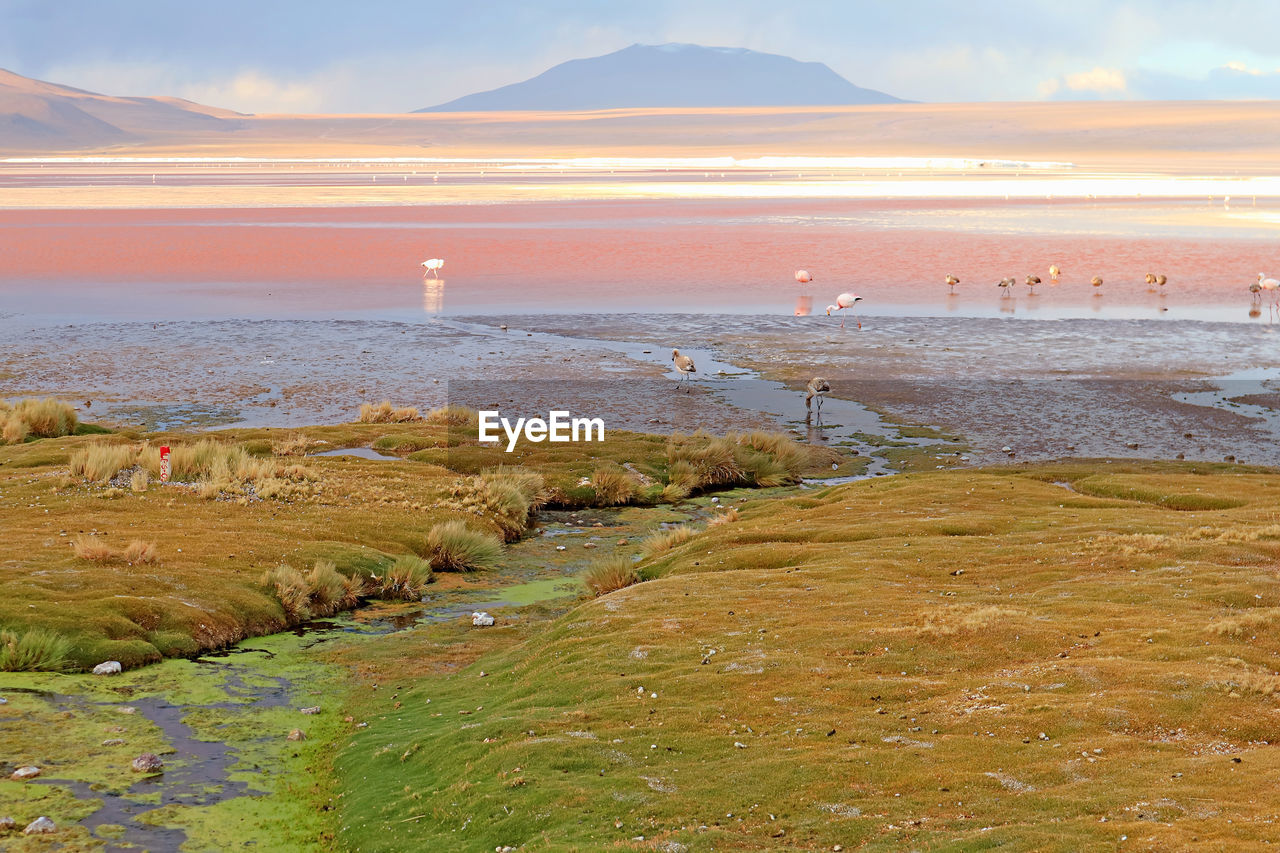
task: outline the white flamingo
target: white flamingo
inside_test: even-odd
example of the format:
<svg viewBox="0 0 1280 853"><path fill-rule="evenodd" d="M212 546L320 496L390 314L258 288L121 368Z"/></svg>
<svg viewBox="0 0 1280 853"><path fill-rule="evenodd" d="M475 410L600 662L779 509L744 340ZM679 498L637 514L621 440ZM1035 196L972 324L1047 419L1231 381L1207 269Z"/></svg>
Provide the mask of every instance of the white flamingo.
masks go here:
<svg viewBox="0 0 1280 853"><path fill-rule="evenodd" d="M1061 271L1059 266L1055 264L1049 265L1048 271L1052 281L1056 283L1058 281Z"/></svg>
<svg viewBox="0 0 1280 853"><path fill-rule="evenodd" d="M1259 273L1257 279L1260 289L1270 295L1272 299L1272 305L1275 306L1280 299L1277 295L1277 289L1280 288L1280 282L1273 278L1266 277L1265 273Z"/></svg>
<svg viewBox="0 0 1280 853"><path fill-rule="evenodd" d="M855 294L846 292L839 295L836 299L836 304L828 305L826 310L827 316L831 316L832 312L852 308L862 298ZM845 322L842 318L841 329L845 328ZM859 329L862 327L859 320L857 324Z"/></svg>
<svg viewBox="0 0 1280 853"><path fill-rule="evenodd" d="M680 373L681 379L686 385L691 374L696 373L696 368L693 359L686 355L682 355L677 348L672 350L672 361L676 370Z"/></svg>
<svg viewBox="0 0 1280 853"><path fill-rule="evenodd" d="M432 258L422 262L421 265L424 269L424 274L429 271L434 277L438 278L438 271L444 266L445 262L443 258Z"/></svg>
<svg viewBox="0 0 1280 853"><path fill-rule="evenodd" d="M794 276L797 283L805 284L813 281L811 274L807 271L802 269L796 271Z"/></svg>

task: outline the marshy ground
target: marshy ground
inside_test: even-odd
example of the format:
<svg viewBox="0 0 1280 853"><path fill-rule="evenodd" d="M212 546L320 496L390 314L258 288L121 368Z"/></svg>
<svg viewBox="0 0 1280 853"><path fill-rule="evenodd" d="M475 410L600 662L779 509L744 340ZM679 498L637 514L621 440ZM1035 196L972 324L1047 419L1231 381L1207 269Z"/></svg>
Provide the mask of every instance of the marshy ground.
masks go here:
<svg viewBox="0 0 1280 853"><path fill-rule="evenodd" d="M520 462L556 495L490 569L434 572L420 600L368 602L352 612L298 625L262 573L273 565L330 562L347 575L380 574L400 552L434 560L422 532L458 517L503 539L511 517L465 493L495 457L483 447L443 452L444 424L415 422L212 433L256 460L311 469L306 489L264 498L241 485L116 487L71 474L73 456L91 446L187 445L198 435L122 433L42 439L0 448L0 500L20 535L5 544L5 627L49 626L72 643L61 667L90 666L111 654L129 663L122 676L12 672L0 676L0 731L7 770L30 763L43 769L34 781L0 780L0 811L24 823L46 813L61 827L52 837L6 835L12 849L222 849L252 841L257 849L797 849L1008 846L1065 850L1132 842L1148 848L1265 844L1277 818L1267 784L1278 775L1274 623L1280 613L1275 473L1234 464L1085 461L934 471L934 448L885 448L917 472L833 485L796 481L744 450L756 487L729 483L686 499L665 492L694 460L709 474L710 443L674 455L666 437L620 434L599 454L527 452ZM155 562L98 564L77 556L68 539L95 531L108 541L155 539ZM591 598L581 578L612 556L634 557L637 583ZM590 506L615 484L600 469L637 475L624 507ZM813 472L857 473L860 460L822 449ZM127 763L143 751L162 756L164 773L140 777ZM369 446L390 459L292 454ZM472 627L475 610L495 615L494 627Z"/></svg>

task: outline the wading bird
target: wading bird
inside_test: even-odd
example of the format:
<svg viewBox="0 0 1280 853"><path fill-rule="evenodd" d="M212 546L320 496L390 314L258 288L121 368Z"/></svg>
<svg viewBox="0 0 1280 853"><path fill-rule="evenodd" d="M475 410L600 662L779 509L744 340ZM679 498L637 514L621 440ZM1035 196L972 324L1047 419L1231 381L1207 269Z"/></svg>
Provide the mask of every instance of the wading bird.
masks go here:
<svg viewBox="0 0 1280 853"><path fill-rule="evenodd" d="M807 271L802 269L796 271L794 276L797 283L809 283L813 281L811 274Z"/></svg>
<svg viewBox="0 0 1280 853"><path fill-rule="evenodd" d="M1058 281L1061 271L1059 266L1055 264L1049 266L1048 271L1052 281L1056 283Z"/></svg>
<svg viewBox="0 0 1280 853"><path fill-rule="evenodd" d="M1266 277L1264 273L1258 273L1258 280L1261 290L1266 292L1272 296L1273 304L1276 300L1277 292L1277 288L1280 288L1280 283L1275 279Z"/></svg>
<svg viewBox="0 0 1280 853"><path fill-rule="evenodd" d="M852 308L856 302L861 301L862 298L852 293L842 293L836 299L836 304L832 305L828 305L826 310L827 316L831 316L833 311ZM845 322L842 318L841 329L845 328ZM857 325L860 330L860 321L858 321Z"/></svg>
<svg viewBox="0 0 1280 853"><path fill-rule="evenodd" d="M814 377L806 384L806 396L805 398L806 410L810 410L812 406L812 402L815 397L817 398L817 409L819 420L821 416L822 405L824 397L830 390L829 382L825 378L819 377Z"/></svg>
<svg viewBox="0 0 1280 853"><path fill-rule="evenodd" d="M1010 277L1002 278L996 285L996 286L1002 289L1002 295L1006 297L1011 295L1012 291L1009 289L1016 283L1014 278Z"/></svg>
<svg viewBox="0 0 1280 853"><path fill-rule="evenodd" d="M444 259L438 258L433 258L422 262L421 265L424 269L424 274L429 271L434 277L438 278L438 270L444 266Z"/></svg>
<svg viewBox="0 0 1280 853"><path fill-rule="evenodd" d="M1148 272L1145 277L1145 281L1148 286L1148 293L1154 290L1154 286L1157 280L1157 278L1155 274Z"/></svg>
<svg viewBox="0 0 1280 853"><path fill-rule="evenodd" d="M1103 284L1103 277L1095 275L1091 280L1092 286L1096 289L1101 288ZM1100 294L1100 291L1097 292Z"/></svg>
<svg viewBox="0 0 1280 853"><path fill-rule="evenodd" d="M1026 275L1025 284L1030 288L1030 292L1033 296L1035 286L1040 284L1042 280L1037 275Z"/></svg>
<svg viewBox="0 0 1280 853"><path fill-rule="evenodd" d="M1157 274L1155 283L1162 291L1168 280L1164 274Z"/></svg>
<svg viewBox="0 0 1280 853"><path fill-rule="evenodd" d="M688 380L690 375L696 372L696 368L692 358L681 354L678 349L673 349L672 354L672 361L676 370L681 374L681 380L687 385Z"/></svg>
<svg viewBox="0 0 1280 853"><path fill-rule="evenodd" d="M1249 290L1252 295L1255 302L1260 301L1262 288L1261 280L1257 280L1249 284Z"/></svg>
<svg viewBox="0 0 1280 853"><path fill-rule="evenodd" d="M955 293L954 289L956 284L960 283L960 281L955 275L948 274L945 280L946 284L950 287L950 291L953 295Z"/></svg>

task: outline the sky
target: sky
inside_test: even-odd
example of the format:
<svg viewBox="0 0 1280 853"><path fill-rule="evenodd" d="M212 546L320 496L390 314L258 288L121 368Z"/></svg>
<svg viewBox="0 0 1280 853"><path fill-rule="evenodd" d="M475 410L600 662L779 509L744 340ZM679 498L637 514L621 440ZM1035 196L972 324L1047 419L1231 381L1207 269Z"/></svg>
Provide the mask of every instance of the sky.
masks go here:
<svg viewBox="0 0 1280 853"><path fill-rule="evenodd" d="M826 64L853 83L907 99L929 102L1082 99L1280 98L1280 4L1270 0L988 0L828 0L524 0L366 0L362 3L313 0L0 0L0 69L113 95L172 95L245 112L404 112L525 79L564 60L604 54L636 43L682 42L753 49Z"/></svg>

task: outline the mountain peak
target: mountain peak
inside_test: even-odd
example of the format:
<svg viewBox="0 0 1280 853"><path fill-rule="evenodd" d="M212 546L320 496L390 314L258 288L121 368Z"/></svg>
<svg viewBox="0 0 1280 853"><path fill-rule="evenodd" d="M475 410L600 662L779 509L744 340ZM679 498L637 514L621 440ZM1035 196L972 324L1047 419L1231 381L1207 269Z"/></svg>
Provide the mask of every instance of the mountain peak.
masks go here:
<svg viewBox="0 0 1280 853"><path fill-rule="evenodd" d="M525 81L459 98L418 112L441 112L503 110L593 110L614 108L788 106L880 104L900 102L899 98L854 85L821 62L802 62L789 57L737 47L715 47L675 42L656 45L635 44L602 56L569 60Z"/></svg>

